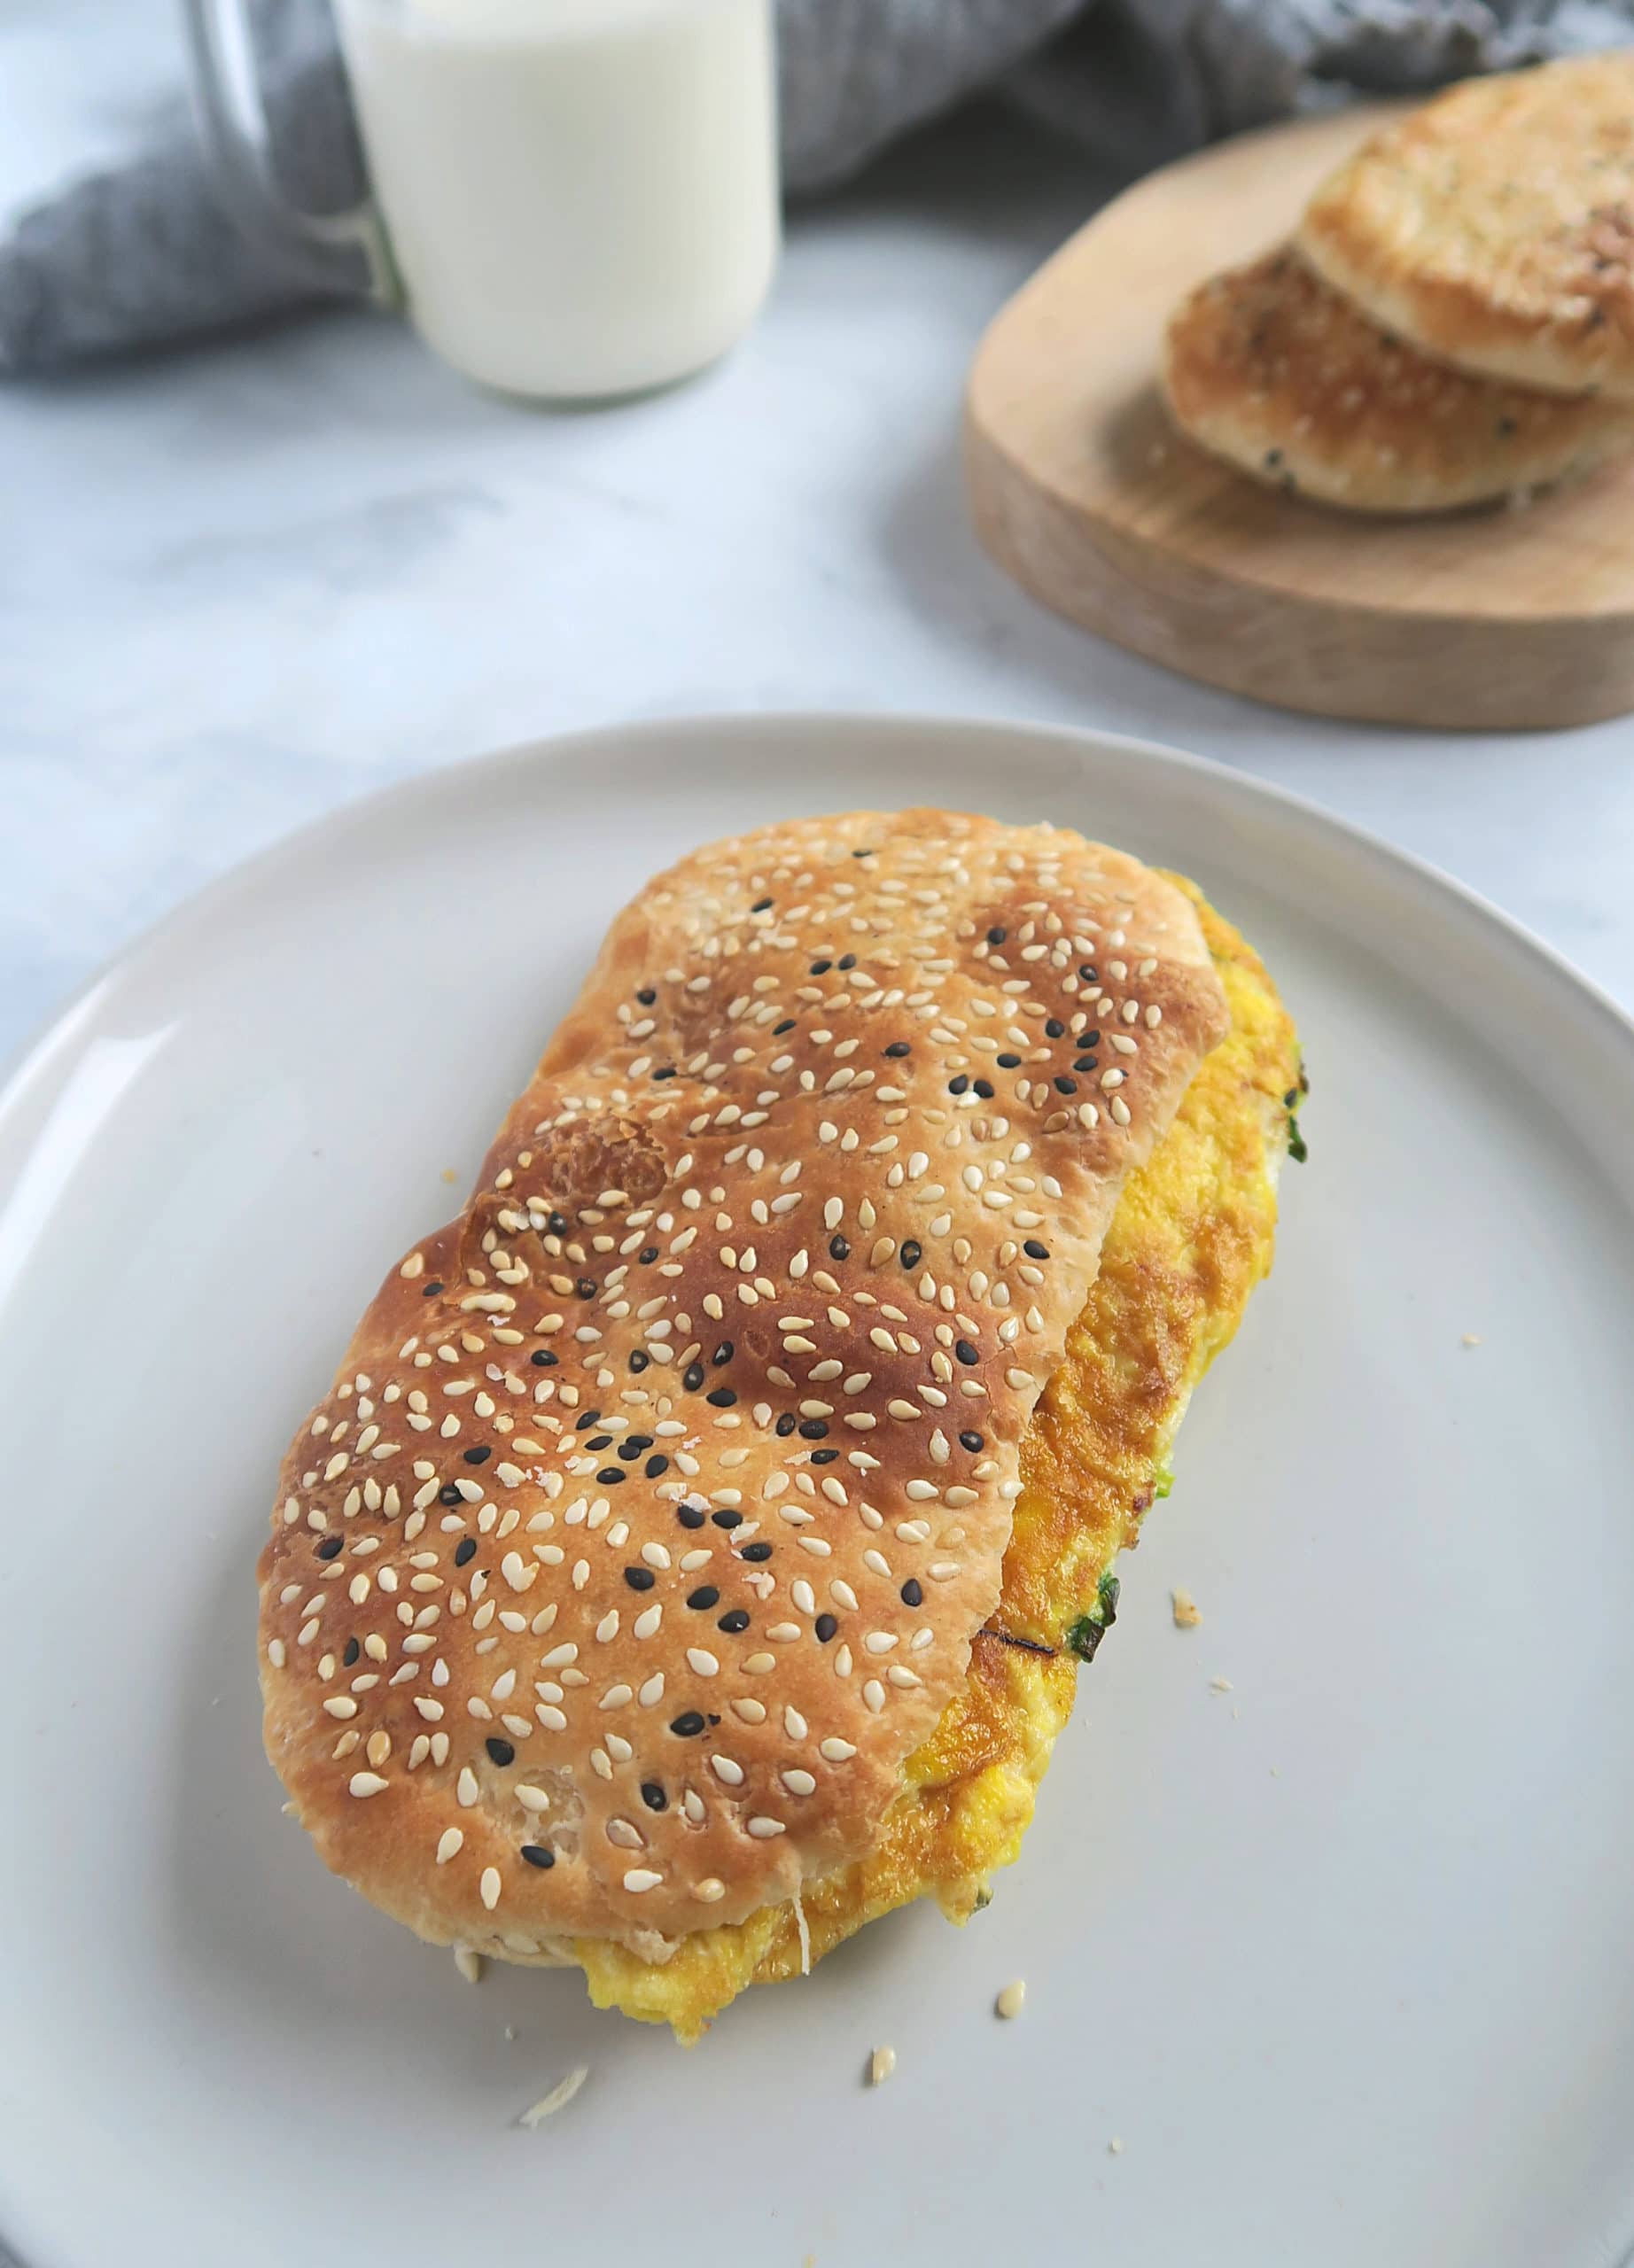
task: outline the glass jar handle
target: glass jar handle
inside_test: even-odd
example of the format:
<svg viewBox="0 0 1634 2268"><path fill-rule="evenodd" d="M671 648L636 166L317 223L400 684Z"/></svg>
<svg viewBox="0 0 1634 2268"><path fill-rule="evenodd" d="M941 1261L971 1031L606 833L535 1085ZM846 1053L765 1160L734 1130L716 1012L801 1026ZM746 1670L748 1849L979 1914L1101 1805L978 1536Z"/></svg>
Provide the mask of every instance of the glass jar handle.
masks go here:
<svg viewBox="0 0 1634 2268"><path fill-rule="evenodd" d="M301 272L315 286L356 285L355 259L362 257L369 294L377 304L396 307L404 298L378 207L368 196L349 210L331 214L304 213L287 199L277 186L271 158L270 136L245 0L184 0L185 19L203 137L222 194L237 222L261 245Z"/></svg>

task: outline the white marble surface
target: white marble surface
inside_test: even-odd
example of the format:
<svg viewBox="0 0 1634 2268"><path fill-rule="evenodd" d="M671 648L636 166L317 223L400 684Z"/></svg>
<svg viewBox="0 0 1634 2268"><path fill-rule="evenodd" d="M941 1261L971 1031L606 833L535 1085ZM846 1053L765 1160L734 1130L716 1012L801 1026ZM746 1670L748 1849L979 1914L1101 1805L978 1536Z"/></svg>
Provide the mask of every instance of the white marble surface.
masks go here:
<svg viewBox="0 0 1634 2268"><path fill-rule="evenodd" d="M723 708L880 706L1086 722L1175 742L1288 784L1447 867L1518 914L1625 1000L1634 1002L1634 721L1569 734L1458 739L1315 724L1208 693L1046 617L985 564L964 524L954 446L963 369L992 309L1091 207L1097 187L1080 158L1000 121L950 127L841 201L796 218L773 307L728 365L676 393L609 411L564 416L530 412L473 394L393 323L359 313L49 387L0 384L0 485L7 537L0 602L0 1055L13 1050L98 963L200 882L301 822L396 776L525 737L597 720ZM0 12L0 210L127 144L181 71L170 0L14 0Z"/></svg>

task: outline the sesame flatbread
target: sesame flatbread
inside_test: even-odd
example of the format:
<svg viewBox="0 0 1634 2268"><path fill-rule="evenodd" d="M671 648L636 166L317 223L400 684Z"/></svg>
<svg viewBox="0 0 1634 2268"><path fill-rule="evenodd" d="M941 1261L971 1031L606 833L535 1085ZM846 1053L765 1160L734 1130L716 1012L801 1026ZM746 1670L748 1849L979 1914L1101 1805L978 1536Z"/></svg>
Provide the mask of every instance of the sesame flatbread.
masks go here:
<svg viewBox="0 0 1634 2268"><path fill-rule="evenodd" d="M1208 281L1180 304L1167 332L1163 384L1174 419L1200 445L1260 481L1366 513L1403 514L1442 511L1513 495L1586 472L1634 442L1634 408L1602 398L1570 398L1473 377L1428 359L1368 321L1287 249Z"/></svg>
<svg viewBox="0 0 1634 2268"><path fill-rule="evenodd" d="M1315 194L1298 233L1298 247L1326 279L1381 325L1464 369L1563 393L1593 391L1634 400L1634 50L1621 50L1461 84L1373 137Z"/></svg>

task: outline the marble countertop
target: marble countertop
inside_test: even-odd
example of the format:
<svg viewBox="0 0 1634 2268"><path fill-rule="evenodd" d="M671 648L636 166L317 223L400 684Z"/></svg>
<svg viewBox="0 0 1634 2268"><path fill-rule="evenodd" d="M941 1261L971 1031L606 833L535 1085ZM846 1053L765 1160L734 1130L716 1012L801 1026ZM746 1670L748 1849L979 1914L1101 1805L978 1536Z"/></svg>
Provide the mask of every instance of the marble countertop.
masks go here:
<svg viewBox="0 0 1634 2268"><path fill-rule="evenodd" d="M0 576L0 1057L12 1052L97 965L187 893L287 830L389 780L511 742L595 721L720 709L835 707L987 713L1101 726L1182 744L1303 792L1455 873L1522 919L1621 998L1634 1004L1634 719L1568 734L1454 738L1326 724L1264 710L1174 678L1048 617L987 565L965 524L955 448L962 374L998 303L1087 214L1102 189L1080 156L992 114L952 123L838 200L795 216L773 306L745 346L701 382L626 408L567 416L525 410L472 392L390 320L351 313L50 386L0 384L0 480L10 544ZM148 130L182 69L173 0L17 0L0 15L0 211Z"/></svg>

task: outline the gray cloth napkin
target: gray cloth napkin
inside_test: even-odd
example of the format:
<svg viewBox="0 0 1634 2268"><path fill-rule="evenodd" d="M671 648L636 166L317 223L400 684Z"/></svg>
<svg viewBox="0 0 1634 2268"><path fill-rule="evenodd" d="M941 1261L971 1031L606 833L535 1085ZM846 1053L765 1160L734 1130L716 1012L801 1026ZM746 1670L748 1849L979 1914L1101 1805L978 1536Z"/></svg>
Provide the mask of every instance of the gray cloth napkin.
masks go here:
<svg viewBox="0 0 1634 2268"><path fill-rule="evenodd" d="M992 88L1086 146L1101 165L1132 175L1210 139L1348 95L1420 89L1476 70L1498 68L1634 39L1634 0L777 0L784 185L793 193L821 191L850 178L896 137L979 89ZM236 228L218 193L188 113L181 104L161 144L122 168L86 180L23 215L0 247L0 373L46 372L96 356L153 348L362 292L362 274L324 292ZM325 0L260 0L257 31L282 183L307 211L336 211L355 201L362 183L362 161Z"/></svg>

